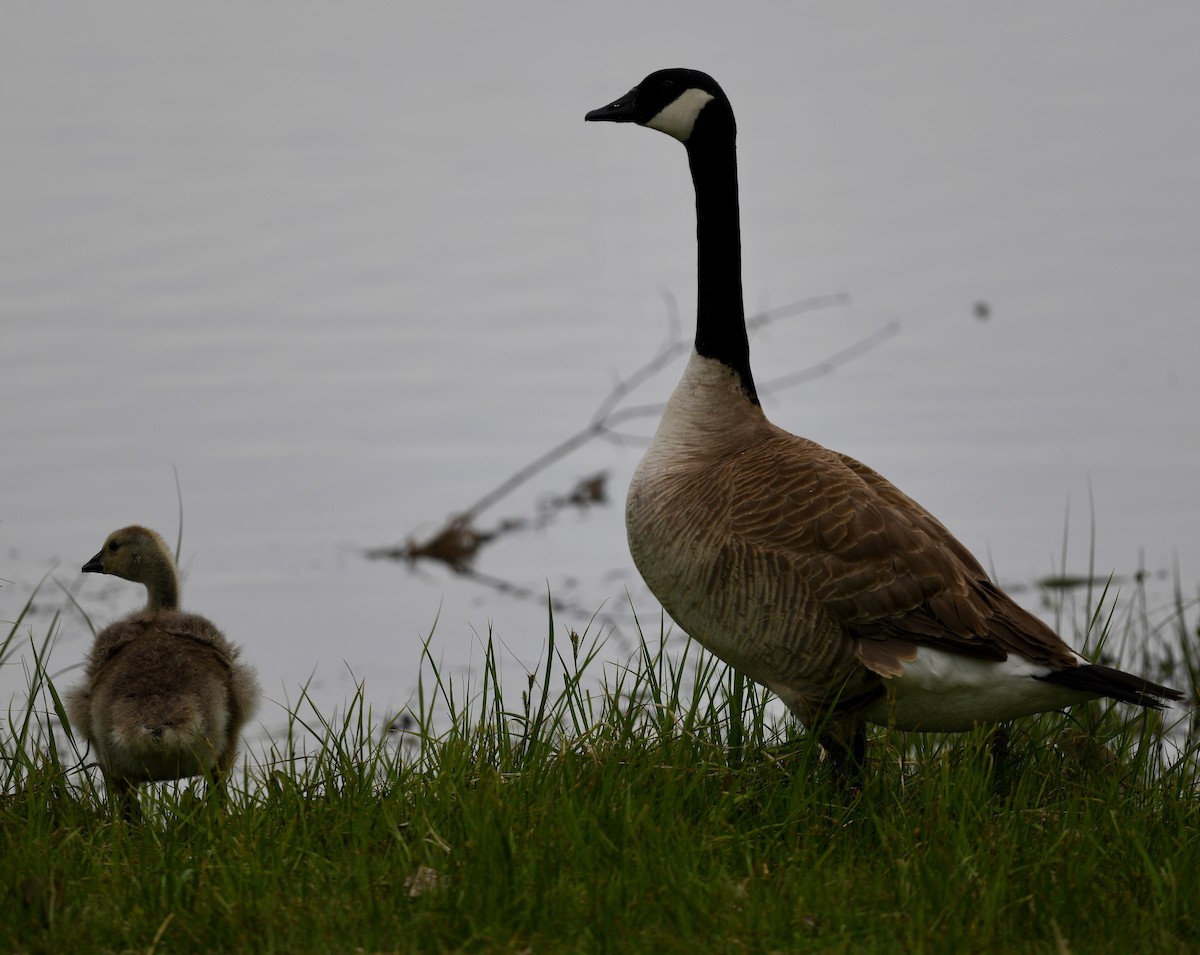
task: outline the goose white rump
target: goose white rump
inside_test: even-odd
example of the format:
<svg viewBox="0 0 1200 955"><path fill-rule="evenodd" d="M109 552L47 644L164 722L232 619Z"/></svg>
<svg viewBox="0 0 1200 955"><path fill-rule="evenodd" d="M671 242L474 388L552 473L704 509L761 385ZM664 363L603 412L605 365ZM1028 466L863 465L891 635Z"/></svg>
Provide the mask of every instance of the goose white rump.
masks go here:
<svg viewBox="0 0 1200 955"><path fill-rule="evenodd" d="M884 679L886 695L865 709L862 715L868 721L905 730L956 732L968 730L981 723L995 723L1026 715L1059 709L1096 696L1044 680L1054 671L1046 665L1035 664L1014 654L999 662L982 660L929 647L916 647L914 660L900 663L902 674Z"/></svg>

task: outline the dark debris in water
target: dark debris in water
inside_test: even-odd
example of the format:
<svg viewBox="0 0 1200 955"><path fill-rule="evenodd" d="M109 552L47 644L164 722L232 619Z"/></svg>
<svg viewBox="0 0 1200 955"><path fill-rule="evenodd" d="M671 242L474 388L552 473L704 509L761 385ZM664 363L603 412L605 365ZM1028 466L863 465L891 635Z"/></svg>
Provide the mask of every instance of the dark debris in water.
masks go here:
<svg viewBox="0 0 1200 955"><path fill-rule="evenodd" d="M438 531L424 540L409 539L405 544L368 550L367 557L374 559L403 560L411 563L428 560L444 564L457 573L465 573L471 570L478 551L485 545L505 535L531 528L540 529L548 525L566 508L586 508L608 503L607 472L600 472L580 479L567 493L545 497L539 502L537 518L508 517L490 529L476 528L470 516L458 515L450 518Z"/></svg>
<svg viewBox="0 0 1200 955"><path fill-rule="evenodd" d="M410 562L426 559L443 563L457 572L462 572L469 567L480 547L494 539L500 531L480 531L471 526L468 520L456 517L451 519L436 533L424 541L412 539L401 545L368 550L367 557L374 559L406 560Z"/></svg>
<svg viewBox="0 0 1200 955"><path fill-rule="evenodd" d="M1101 578L1092 576L1063 574L1061 575L1049 575L1035 580L1035 586L1041 589L1066 591L1088 586L1103 587L1109 583L1121 583L1124 578Z"/></svg>
<svg viewBox="0 0 1200 955"><path fill-rule="evenodd" d="M1114 585L1121 585L1131 582L1140 585L1149 579L1168 580L1170 575L1166 569L1148 570L1142 568L1127 576L1095 576L1083 574L1077 575L1068 574L1050 575L1035 580L1034 584L1038 589L1065 591L1089 586L1102 589Z"/></svg>

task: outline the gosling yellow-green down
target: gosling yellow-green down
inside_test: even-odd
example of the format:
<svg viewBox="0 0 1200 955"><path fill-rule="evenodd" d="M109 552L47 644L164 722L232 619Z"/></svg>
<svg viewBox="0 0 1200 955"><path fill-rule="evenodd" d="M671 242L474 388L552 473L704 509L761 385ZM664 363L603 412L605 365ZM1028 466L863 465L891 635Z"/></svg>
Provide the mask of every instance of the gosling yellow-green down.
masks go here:
<svg viewBox="0 0 1200 955"><path fill-rule="evenodd" d="M238 661L240 651L205 617L180 610L180 584L169 548L158 534L136 524L111 533L98 553L81 568L84 572L109 574L145 585L148 595L146 606L107 626L97 635L86 665L84 682L70 691L65 702L72 727L90 743L112 799L133 813L133 787L140 783L203 775L219 788L236 754L241 731L258 706L260 691L254 669Z"/></svg>

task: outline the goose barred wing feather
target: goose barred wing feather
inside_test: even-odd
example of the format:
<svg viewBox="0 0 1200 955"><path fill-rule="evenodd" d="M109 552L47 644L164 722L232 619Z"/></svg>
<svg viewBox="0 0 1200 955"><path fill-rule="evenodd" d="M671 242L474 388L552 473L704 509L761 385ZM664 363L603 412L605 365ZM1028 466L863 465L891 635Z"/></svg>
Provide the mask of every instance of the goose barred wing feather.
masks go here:
<svg viewBox="0 0 1200 955"><path fill-rule="evenodd" d="M1011 653L1056 667L1074 667L1079 660L1049 627L1009 599L989 579L981 566L938 520L880 475L857 461L775 428L775 434L756 452L731 458L727 478L737 487L730 496L730 532L747 546L784 562L810 592L816 605L856 641L861 662L882 675L895 675L896 661L910 659L921 644L973 657L1002 661Z"/></svg>

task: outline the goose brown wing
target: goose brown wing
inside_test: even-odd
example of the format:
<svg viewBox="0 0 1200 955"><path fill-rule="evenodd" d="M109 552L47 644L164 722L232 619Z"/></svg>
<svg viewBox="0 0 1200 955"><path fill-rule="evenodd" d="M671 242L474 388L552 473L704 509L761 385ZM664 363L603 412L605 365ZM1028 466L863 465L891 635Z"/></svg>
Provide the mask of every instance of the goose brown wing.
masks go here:
<svg viewBox="0 0 1200 955"><path fill-rule="evenodd" d="M731 532L748 546L768 552L791 569L816 600L818 606L840 624L848 636L859 640L859 656L872 670L894 674L897 660L911 659L918 644L985 659L1004 660L1011 651L1033 661L1061 667L1076 666L1077 658L1053 631L1006 596L989 579L980 564L938 520L884 478L860 462L778 430L751 454L740 455L728 475L738 486L732 497Z"/></svg>

